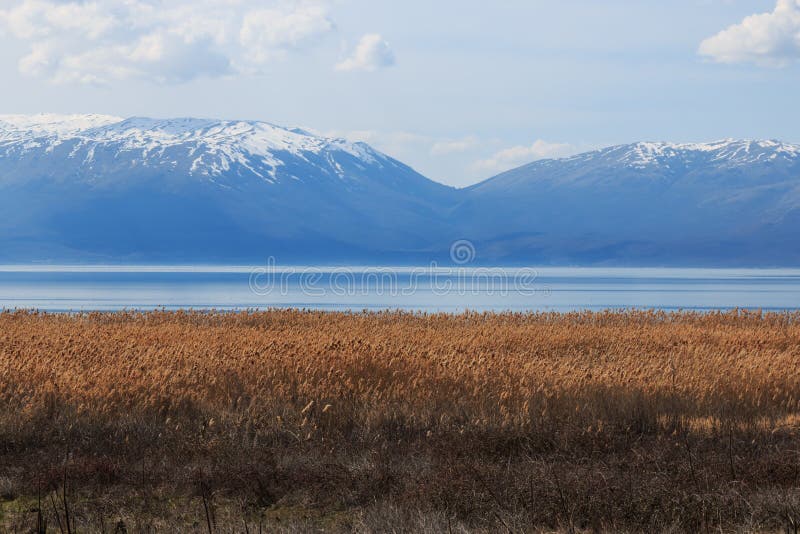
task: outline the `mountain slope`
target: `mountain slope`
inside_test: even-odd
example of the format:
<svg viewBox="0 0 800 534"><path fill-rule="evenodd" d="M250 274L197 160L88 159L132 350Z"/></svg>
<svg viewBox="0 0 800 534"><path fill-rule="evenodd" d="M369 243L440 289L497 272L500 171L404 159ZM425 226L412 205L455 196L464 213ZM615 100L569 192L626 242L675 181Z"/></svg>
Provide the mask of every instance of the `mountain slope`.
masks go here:
<svg viewBox="0 0 800 534"><path fill-rule="evenodd" d="M466 233L490 247L493 258L523 258L551 263L589 263L746 265L800 265L800 249L792 237L797 234L800 203L800 146L771 141L723 141L707 144L639 143L612 147L559 160L542 160L507 172L465 190L466 197L452 216L467 223ZM479 224L468 224L481 214L488 214Z"/></svg>
<svg viewBox="0 0 800 534"><path fill-rule="evenodd" d="M319 137L299 129L289 129L254 121L119 119L101 116L60 117L56 116L0 117L0 209L9 215L0 222L0 240L6 258L44 259L75 256L137 261L260 261L279 253L283 261L378 258L389 249L399 252L429 247L432 237L448 232L442 207L451 204L455 190L430 181L406 166L363 144Z"/></svg>
<svg viewBox="0 0 800 534"><path fill-rule="evenodd" d="M463 238L475 242L479 264L748 265L800 266L800 146L771 141L722 141L706 144L637 143L612 147L563 159L537 161L462 190L442 186L365 144L318 136L306 131L252 121L125 119L99 115L0 116L0 262L262 262L272 255L281 263L417 263L448 260L450 243Z"/></svg>

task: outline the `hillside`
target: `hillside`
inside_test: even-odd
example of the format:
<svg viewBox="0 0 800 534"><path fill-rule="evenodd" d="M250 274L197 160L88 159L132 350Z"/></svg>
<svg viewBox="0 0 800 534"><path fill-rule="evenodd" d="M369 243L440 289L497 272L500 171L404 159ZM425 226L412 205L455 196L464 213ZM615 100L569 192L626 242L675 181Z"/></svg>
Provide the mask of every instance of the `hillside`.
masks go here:
<svg viewBox="0 0 800 534"><path fill-rule="evenodd" d="M461 191L439 184L364 143L322 137L298 128L285 128L257 121L126 119L96 115L74 116L0 116L0 262L203 263L260 262L271 256L281 263L423 264L448 261L450 243L463 238L475 243L478 264L777 266L800 266L800 146L774 141L728 140L705 144L638 143L612 147L567 158L533 162Z"/></svg>

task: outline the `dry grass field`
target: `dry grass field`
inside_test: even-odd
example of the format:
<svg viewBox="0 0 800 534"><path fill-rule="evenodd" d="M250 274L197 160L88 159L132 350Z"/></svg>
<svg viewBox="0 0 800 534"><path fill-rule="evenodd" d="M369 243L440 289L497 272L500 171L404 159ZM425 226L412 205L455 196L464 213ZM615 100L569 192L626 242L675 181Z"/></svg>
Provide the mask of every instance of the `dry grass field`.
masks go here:
<svg viewBox="0 0 800 534"><path fill-rule="evenodd" d="M139 313L56 315L17 312L0 314L0 532L65 532L409 532L653 532L797 532L800 524L800 314L627 312L623 313L418 315L403 313L349 314L291 311L257 313Z"/></svg>

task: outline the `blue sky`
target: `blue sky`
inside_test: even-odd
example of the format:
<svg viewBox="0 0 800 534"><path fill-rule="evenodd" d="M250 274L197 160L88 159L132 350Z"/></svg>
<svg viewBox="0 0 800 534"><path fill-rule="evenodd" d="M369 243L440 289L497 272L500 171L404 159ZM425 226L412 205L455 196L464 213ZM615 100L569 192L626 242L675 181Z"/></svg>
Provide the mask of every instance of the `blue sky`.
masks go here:
<svg viewBox="0 0 800 534"><path fill-rule="evenodd" d="M729 137L774 138L800 143L800 0L690 0L654 1L422 0L393 1L383 0L0 0L0 113L94 113L163 117L187 116L258 119L366 141L440 182L463 186L537 158L562 155L606 145L641 140L700 141Z"/></svg>

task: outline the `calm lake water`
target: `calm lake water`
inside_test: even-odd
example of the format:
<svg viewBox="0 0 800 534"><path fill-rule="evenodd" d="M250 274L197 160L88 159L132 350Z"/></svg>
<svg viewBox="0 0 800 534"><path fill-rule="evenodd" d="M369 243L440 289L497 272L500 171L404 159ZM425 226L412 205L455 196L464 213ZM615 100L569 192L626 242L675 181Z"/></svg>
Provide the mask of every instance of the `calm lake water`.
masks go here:
<svg viewBox="0 0 800 534"><path fill-rule="evenodd" d="M800 270L545 268L527 269L427 268L194 267L38 267L0 266L0 309L35 309L60 312L75 311L167 308L224 309L306 308L328 310L400 309L434 312L456 312L466 310L556 311L637 308L704 310L740 308L772 310L800 310Z"/></svg>

